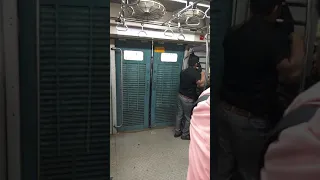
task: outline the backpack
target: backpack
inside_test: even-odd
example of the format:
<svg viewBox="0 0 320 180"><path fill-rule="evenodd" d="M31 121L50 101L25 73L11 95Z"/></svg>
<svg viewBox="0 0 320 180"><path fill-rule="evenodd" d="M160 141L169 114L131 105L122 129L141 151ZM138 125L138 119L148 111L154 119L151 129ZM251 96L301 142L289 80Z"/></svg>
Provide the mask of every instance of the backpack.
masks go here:
<svg viewBox="0 0 320 180"><path fill-rule="evenodd" d="M278 138L282 131L286 129L309 121L315 114L319 108L319 106L313 105L301 105L303 106L299 107L288 114L282 118L273 130L268 135L266 139L266 141L260 157L260 171L264 166L264 158L269 146L269 145L278 140Z"/></svg>

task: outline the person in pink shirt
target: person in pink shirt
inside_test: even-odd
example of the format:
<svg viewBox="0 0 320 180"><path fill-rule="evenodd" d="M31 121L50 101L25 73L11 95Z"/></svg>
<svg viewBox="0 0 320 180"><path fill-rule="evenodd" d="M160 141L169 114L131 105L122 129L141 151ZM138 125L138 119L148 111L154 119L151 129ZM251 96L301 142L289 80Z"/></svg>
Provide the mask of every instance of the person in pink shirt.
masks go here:
<svg viewBox="0 0 320 180"><path fill-rule="evenodd" d="M305 119L299 119L303 122L285 129L279 134L277 140L270 144L264 156L264 166L261 171L261 180L320 180L320 81L318 83L298 96L285 112L285 116L289 115L300 108L318 108L311 114L306 114L299 118L307 118Z"/></svg>
<svg viewBox="0 0 320 180"><path fill-rule="evenodd" d="M189 158L189 164L188 171L187 180L210 180L210 88L206 89L200 96L197 103L196 107L194 107L191 119L190 130L190 135Z"/></svg>
<svg viewBox="0 0 320 180"><path fill-rule="evenodd" d="M285 128L279 132L276 139L268 144L267 143L266 151L263 155L262 167L260 175L262 180L320 180L320 81L299 95L287 109L281 122L286 120L296 124ZM320 68L320 56L316 56L315 59L315 70L319 72ZM303 107L306 110L299 116L294 116L294 112L302 111ZM320 1L318 0L317 3L318 13L320 13ZM319 55L320 52L318 48L317 53ZM292 122L297 121L299 122Z"/></svg>

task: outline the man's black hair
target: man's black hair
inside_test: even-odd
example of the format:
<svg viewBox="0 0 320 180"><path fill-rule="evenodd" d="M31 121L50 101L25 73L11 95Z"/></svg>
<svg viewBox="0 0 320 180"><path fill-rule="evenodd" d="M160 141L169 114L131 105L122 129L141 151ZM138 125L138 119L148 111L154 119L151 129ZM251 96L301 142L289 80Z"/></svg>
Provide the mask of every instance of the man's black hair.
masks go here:
<svg viewBox="0 0 320 180"><path fill-rule="evenodd" d="M253 15L257 15L266 16L270 15L274 9L277 5L281 5L284 0L250 0L250 9Z"/></svg>
<svg viewBox="0 0 320 180"><path fill-rule="evenodd" d="M192 67L198 64L199 62L199 57L193 54L191 54L189 58L188 63L189 67Z"/></svg>

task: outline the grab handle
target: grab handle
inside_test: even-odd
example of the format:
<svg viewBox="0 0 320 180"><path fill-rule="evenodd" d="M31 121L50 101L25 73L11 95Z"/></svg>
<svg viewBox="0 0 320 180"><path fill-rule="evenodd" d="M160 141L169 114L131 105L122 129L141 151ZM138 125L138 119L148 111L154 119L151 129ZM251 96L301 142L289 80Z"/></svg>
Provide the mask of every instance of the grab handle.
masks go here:
<svg viewBox="0 0 320 180"><path fill-rule="evenodd" d="M174 34L173 30L169 29L167 29L164 31L164 35L168 37L173 37L174 35Z"/></svg>
<svg viewBox="0 0 320 180"><path fill-rule="evenodd" d="M205 34L205 38L206 40L210 40L210 33L206 33L208 34Z"/></svg>
<svg viewBox="0 0 320 180"><path fill-rule="evenodd" d="M171 37L175 36L174 35L174 33L172 29L171 28L171 24L170 23L172 22L169 22L168 27L164 32L164 36Z"/></svg>
<svg viewBox="0 0 320 180"><path fill-rule="evenodd" d="M197 23L193 24L194 23L189 23L189 20L193 18L191 17L187 17L186 20L186 22L185 22L187 26L199 26L201 22L199 18L194 18L197 19Z"/></svg>
<svg viewBox="0 0 320 180"><path fill-rule="evenodd" d="M147 36L147 32L143 30L141 30L138 34L139 37L143 37Z"/></svg>
<svg viewBox="0 0 320 180"><path fill-rule="evenodd" d="M116 27L117 30L120 31L127 31L128 30L128 26L124 23L119 23Z"/></svg>
<svg viewBox="0 0 320 180"><path fill-rule="evenodd" d="M183 33L180 33L178 36L178 40L185 40L185 37Z"/></svg>
<svg viewBox="0 0 320 180"><path fill-rule="evenodd" d="M210 15L209 17L208 13L210 9L210 6L205 12L205 17L210 19Z"/></svg>
<svg viewBox="0 0 320 180"><path fill-rule="evenodd" d="M139 37L147 36L146 30L145 32L144 30L144 25L145 24L141 23L141 30L138 34Z"/></svg>

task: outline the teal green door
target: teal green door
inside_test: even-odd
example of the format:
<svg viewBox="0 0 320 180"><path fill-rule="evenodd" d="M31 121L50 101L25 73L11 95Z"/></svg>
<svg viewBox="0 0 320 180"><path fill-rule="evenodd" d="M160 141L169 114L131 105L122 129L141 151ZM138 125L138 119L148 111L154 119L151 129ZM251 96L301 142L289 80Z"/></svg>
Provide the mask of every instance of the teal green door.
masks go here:
<svg viewBox="0 0 320 180"><path fill-rule="evenodd" d="M141 130L149 127L149 115L150 81L150 72L151 46L151 42L132 41L126 40L127 41L116 40L116 47L121 49L123 52L123 74L122 72L123 80L123 100L121 104L121 89L117 88L117 102L119 102L117 106L117 125L121 127L117 130L122 131L132 131ZM121 86L120 81L121 75L120 68L121 56L120 51L116 51L116 69L117 87L122 87Z"/></svg>
<svg viewBox="0 0 320 180"><path fill-rule="evenodd" d="M151 127L161 127L174 125L175 120L176 108L176 103L181 71L184 54L185 46L172 43L168 43L160 44L155 43L155 47L153 69L152 83L151 102Z"/></svg>

